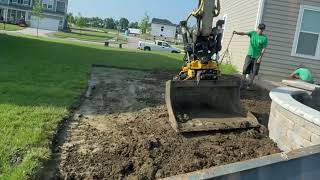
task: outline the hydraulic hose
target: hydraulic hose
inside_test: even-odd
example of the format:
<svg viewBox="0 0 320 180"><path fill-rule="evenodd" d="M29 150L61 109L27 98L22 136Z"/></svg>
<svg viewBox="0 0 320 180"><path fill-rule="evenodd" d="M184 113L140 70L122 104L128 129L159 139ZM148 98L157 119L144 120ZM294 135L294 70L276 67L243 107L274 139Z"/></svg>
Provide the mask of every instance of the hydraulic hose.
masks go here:
<svg viewBox="0 0 320 180"><path fill-rule="evenodd" d="M191 16L197 17L198 16L203 12L204 6L204 0L200 0L199 6L198 9L195 10L190 13L187 18L187 22L189 20Z"/></svg>

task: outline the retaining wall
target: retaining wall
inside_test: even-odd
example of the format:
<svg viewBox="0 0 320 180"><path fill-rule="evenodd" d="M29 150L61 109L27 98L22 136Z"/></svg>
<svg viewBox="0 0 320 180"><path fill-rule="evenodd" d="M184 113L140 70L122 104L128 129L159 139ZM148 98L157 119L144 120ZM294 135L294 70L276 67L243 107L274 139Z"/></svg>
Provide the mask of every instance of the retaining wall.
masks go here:
<svg viewBox="0 0 320 180"><path fill-rule="evenodd" d="M270 96L272 99L272 103L270 116L269 121L269 133L270 138L274 140L278 145L281 150L288 152L292 150L311 146L320 144L320 112L307 106L296 100L297 99L311 98L310 92L304 90L300 90L295 88L285 87L281 87L275 89L271 91Z"/></svg>
<svg viewBox="0 0 320 180"><path fill-rule="evenodd" d="M247 161L225 165L204 170L190 173L167 178L164 180L201 180L205 179L216 180L303 180L314 180L319 179L320 175L319 167L320 161L320 146L314 146L310 147L292 151L288 153L281 153Z"/></svg>

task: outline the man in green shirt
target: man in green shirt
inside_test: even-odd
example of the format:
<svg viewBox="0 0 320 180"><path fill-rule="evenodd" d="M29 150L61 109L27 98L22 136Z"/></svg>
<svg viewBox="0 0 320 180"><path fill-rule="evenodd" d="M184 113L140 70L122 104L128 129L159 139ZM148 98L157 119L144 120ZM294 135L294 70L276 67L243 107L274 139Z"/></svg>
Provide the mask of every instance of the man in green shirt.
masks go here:
<svg viewBox="0 0 320 180"><path fill-rule="evenodd" d="M314 81L311 71L302 65L301 65L289 76L290 78L299 79L306 82L311 83L312 83L313 85Z"/></svg>
<svg viewBox="0 0 320 180"><path fill-rule="evenodd" d="M256 31L252 31L247 33L243 32L238 32L234 31L234 34L243 36L247 35L250 39L250 42L248 51L243 69L243 74L242 81L246 80L246 76L249 75L250 77L248 88L250 88L253 83L255 78L259 73L260 65L262 62L262 58L266 50L267 44L268 44L268 40L267 36L263 34L266 28L266 24L259 24ZM242 83L242 88L243 86L243 82Z"/></svg>

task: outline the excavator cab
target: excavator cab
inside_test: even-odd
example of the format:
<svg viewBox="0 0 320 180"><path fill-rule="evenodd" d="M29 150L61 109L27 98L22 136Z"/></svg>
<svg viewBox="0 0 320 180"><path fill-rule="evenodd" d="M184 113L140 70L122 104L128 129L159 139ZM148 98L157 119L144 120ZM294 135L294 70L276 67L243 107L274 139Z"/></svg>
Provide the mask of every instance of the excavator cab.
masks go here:
<svg viewBox="0 0 320 180"><path fill-rule="evenodd" d="M166 102L169 115L169 120L173 128L178 132L211 131L220 130L224 130L259 127L259 123L252 113L245 111L240 102L240 79L235 77L224 78L221 74L220 65L217 58L213 59L214 54L218 57L219 50L221 52L221 43L222 35L221 31L224 21L217 21L216 27L212 27L214 18L218 16L220 12L220 0L199 0L198 8L191 13L186 20L180 23L186 53L184 59L185 62L178 76L166 83ZM196 17L197 21L196 29L192 33L189 29L187 23L191 16Z"/></svg>

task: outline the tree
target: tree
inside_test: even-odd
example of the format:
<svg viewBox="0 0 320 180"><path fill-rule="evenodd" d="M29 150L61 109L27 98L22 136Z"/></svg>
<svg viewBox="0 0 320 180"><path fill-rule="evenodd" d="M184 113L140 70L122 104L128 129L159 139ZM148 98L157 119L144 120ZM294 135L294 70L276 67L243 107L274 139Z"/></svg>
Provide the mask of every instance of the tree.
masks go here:
<svg viewBox="0 0 320 180"><path fill-rule="evenodd" d="M75 22L75 18L72 13L69 13L67 16L68 24L77 24Z"/></svg>
<svg viewBox="0 0 320 180"><path fill-rule="evenodd" d="M87 22L86 18L82 17L81 12L80 14L79 12L78 17L76 17L76 21L75 19L76 24L80 29L80 34L82 34L82 29L87 23Z"/></svg>
<svg viewBox="0 0 320 180"><path fill-rule="evenodd" d="M110 29L116 29L116 24L114 19L112 18L107 18L103 21L105 21L105 28Z"/></svg>
<svg viewBox="0 0 320 180"><path fill-rule="evenodd" d="M97 17L93 17L91 18L87 18L89 24L93 27L102 27L104 24L104 22L101 18Z"/></svg>
<svg viewBox="0 0 320 180"><path fill-rule="evenodd" d="M146 12L140 24L141 33L143 34L147 33L150 29L150 23L149 25L150 18L148 14Z"/></svg>
<svg viewBox="0 0 320 180"><path fill-rule="evenodd" d="M39 24L41 19L43 18L43 13L42 15L43 11L42 0L35 0L35 4L32 9L32 13L37 19L37 38L38 36Z"/></svg>
<svg viewBox="0 0 320 180"><path fill-rule="evenodd" d="M119 25L120 25L119 20L115 20L116 29Z"/></svg>
<svg viewBox="0 0 320 180"><path fill-rule="evenodd" d="M129 28L134 28L138 29L139 27L139 23L137 22L132 22L129 24Z"/></svg>
<svg viewBox="0 0 320 180"><path fill-rule="evenodd" d="M121 29L127 29L129 25L129 20L125 18L121 18L119 21L119 26L120 24Z"/></svg>

